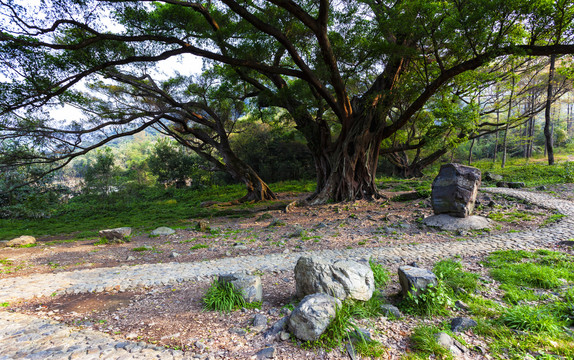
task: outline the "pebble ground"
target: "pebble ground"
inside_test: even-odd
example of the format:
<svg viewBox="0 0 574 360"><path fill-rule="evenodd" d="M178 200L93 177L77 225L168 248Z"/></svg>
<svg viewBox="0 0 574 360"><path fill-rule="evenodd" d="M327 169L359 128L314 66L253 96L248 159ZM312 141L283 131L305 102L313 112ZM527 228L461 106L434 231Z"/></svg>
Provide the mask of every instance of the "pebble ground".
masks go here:
<svg viewBox="0 0 574 360"><path fill-rule="evenodd" d="M266 273L292 270L301 253L284 253L256 256L245 256L189 263L148 264L110 268L102 268L0 279L0 303L27 299L55 294L74 294L115 290L120 291L148 286L167 285L190 280L205 280L221 273L262 271ZM53 321L40 319L27 315L0 311L0 360L17 359L173 359L192 358L192 354L184 354L179 351L156 347L142 343L115 340L104 334L88 330L79 329ZM557 199L550 195L506 188L487 188L482 190L488 192L509 195L550 210L555 210L567 216L556 224L538 230L478 237L468 240L439 243L339 250L323 250L304 253L336 259L349 259L364 261L372 257L383 263L390 264L426 260L435 261L457 255L463 256L484 254L498 249L533 249L547 244L574 238L574 202Z"/></svg>

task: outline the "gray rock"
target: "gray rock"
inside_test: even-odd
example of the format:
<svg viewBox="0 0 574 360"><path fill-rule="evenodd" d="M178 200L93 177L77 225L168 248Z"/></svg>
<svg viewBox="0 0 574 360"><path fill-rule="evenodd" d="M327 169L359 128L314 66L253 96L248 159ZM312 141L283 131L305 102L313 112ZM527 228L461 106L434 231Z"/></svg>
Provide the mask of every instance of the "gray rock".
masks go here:
<svg viewBox="0 0 574 360"><path fill-rule="evenodd" d="M400 282L403 296L406 296L410 291L415 296L425 289L430 285L436 286L438 283L436 275L430 271L425 269L408 266L399 266L398 273Z"/></svg>
<svg viewBox="0 0 574 360"><path fill-rule="evenodd" d="M511 188L516 189L525 187L525 183L521 182L508 182L508 187Z"/></svg>
<svg viewBox="0 0 574 360"><path fill-rule="evenodd" d="M313 294L305 297L293 311L288 320L288 329L297 338L304 341L313 341L318 339L325 330L335 316L337 309L342 306L341 300L325 294Z"/></svg>
<svg viewBox="0 0 574 360"><path fill-rule="evenodd" d="M451 320L451 331L456 332L460 332L473 327L477 326L477 324L475 320L468 318L460 317L458 317Z"/></svg>
<svg viewBox="0 0 574 360"><path fill-rule="evenodd" d="M452 353L455 358L460 359L464 358L464 353L468 351L464 346L444 332L440 332L434 335L439 345L447 349Z"/></svg>
<svg viewBox="0 0 574 360"><path fill-rule="evenodd" d="M441 166L439 173L433 182L432 186L431 203L435 214L447 214L457 217L465 217L470 216L474 208L476 198L481 181L481 173L479 169L473 167L452 163Z"/></svg>
<svg viewBox="0 0 574 360"><path fill-rule="evenodd" d="M256 314L252 320L252 326L253 324L252 330L258 333L263 331L267 326L267 319L264 315L260 314Z"/></svg>
<svg viewBox="0 0 574 360"><path fill-rule="evenodd" d="M153 230L150 234L150 235L155 236L164 236L171 235L175 233L175 230L168 227L158 227L157 229Z"/></svg>
<svg viewBox="0 0 574 360"><path fill-rule="evenodd" d="M491 172L485 172L484 177L483 177L485 181L493 182L495 181L499 181L503 180L503 176L501 175L495 174Z"/></svg>
<svg viewBox="0 0 574 360"><path fill-rule="evenodd" d="M502 181L500 181L496 183L496 186L502 188L508 188L509 186L508 187L508 182Z"/></svg>
<svg viewBox="0 0 574 360"><path fill-rule="evenodd" d="M172 258L178 258L176 257L182 256L180 254L174 251L168 256Z"/></svg>
<svg viewBox="0 0 574 360"><path fill-rule="evenodd" d="M0 241L0 248L4 248L8 246L7 245L8 241Z"/></svg>
<svg viewBox="0 0 574 360"><path fill-rule="evenodd" d="M455 300L455 307L462 310L467 311L470 309L468 305L462 301L461 300L457 300L456 302Z"/></svg>
<svg viewBox="0 0 574 360"><path fill-rule="evenodd" d="M302 256L298 261L295 267L296 293L299 298L312 294L319 293L323 293L328 294L342 300L349 298L364 301L370 300L375 289L373 273L369 266L361 264L357 262L348 260L340 260L333 263L326 259L314 256Z"/></svg>
<svg viewBox="0 0 574 360"><path fill-rule="evenodd" d="M274 347L269 347L265 348L256 353L257 359L257 360L266 359L270 359L274 358L275 354L275 350L276 351Z"/></svg>
<svg viewBox="0 0 574 360"><path fill-rule="evenodd" d="M401 312L396 306L389 304L383 304L382 306L381 304L381 309L382 315L383 315L389 318L399 319L403 316Z"/></svg>
<svg viewBox="0 0 574 360"><path fill-rule="evenodd" d="M281 341L285 341L289 339L290 338L290 334L289 333L285 331L281 331L280 335L279 337Z"/></svg>
<svg viewBox="0 0 574 360"><path fill-rule="evenodd" d="M547 186L542 185L537 187L536 186L536 190L540 191L544 191L548 190Z"/></svg>
<svg viewBox="0 0 574 360"><path fill-rule="evenodd" d="M428 226L437 227L443 230L452 231L478 230L483 229L492 228L494 223L493 221L487 218L475 215L466 217L465 218L455 217L445 214L440 214L427 217L423 219L423 223Z"/></svg>
<svg viewBox="0 0 574 360"><path fill-rule="evenodd" d="M137 259L135 257L130 255L130 257L129 255L126 259L126 261L132 261Z"/></svg>
<svg viewBox="0 0 574 360"><path fill-rule="evenodd" d="M371 342L372 340L371 333L367 330L362 328L358 328L349 333L349 336L352 342L355 343L359 341L363 341Z"/></svg>
<svg viewBox="0 0 574 360"><path fill-rule="evenodd" d="M11 240L6 243L6 246L11 247L15 247L29 245L34 244L36 243L36 239L34 237L30 236L21 236L19 237Z"/></svg>
<svg viewBox="0 0 574 360"><path fill-rule="evenodd" d="M285 316L273 324L263 335L266 340L271 340L274 338L284 330L287 328L288 318L288 316Z"/></svg>
<svg viewBox="0 0 574 360"><path fill-rule="evenodd" d="M218 281L225 282L233 284L235 288L241 291L244 298L246 302L250 303L255 302L262 301L262 287L261 280L259 276L252 275L236 274L224 274L219 276Z"/></svg>
<svg viewBox="0 0 574 360"><path fill-rule="evenodd" d="M100 238L103 238L113 242L123 242L131 235L132 229L133 228L127 227L120 227L122 228L107 229L99 231L99 234Z"/></svg>

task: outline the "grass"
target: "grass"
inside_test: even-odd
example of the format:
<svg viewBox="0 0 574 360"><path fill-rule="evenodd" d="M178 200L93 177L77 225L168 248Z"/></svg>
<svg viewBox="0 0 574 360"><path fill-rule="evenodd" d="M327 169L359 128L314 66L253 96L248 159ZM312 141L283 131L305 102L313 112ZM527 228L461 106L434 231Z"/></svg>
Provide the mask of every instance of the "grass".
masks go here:
<svg viewBox="0 0 574 360"><path fill-rule="evenodd" d="M514 211L510 212L501 213L503 212L489 213L488 218L496 221L516 223L522 221L531 221L535 219L534 215L526 212L518 211Z"/></svg>
<svg viewBox="0 0 574 360"><path fill-rule="evenodd" d="M447 315L450 313L449 308L453 305L453 300L451 296L451 291L445 283L445 282L439 279L438 284L434 287L431 283L424 290L420 291L415 296L413 291L409 292L406 297L403 298L399 305L402 311L408 314L427 317L431 317L443 315Z"/></svg>
<svg viewBox="0 0 574 360"><path fill-rule="evenodd" d="M97 237L97 230L127 226L144 231L150 231L160 226L175 227L189 225L189 218L208 218L214 216L248 214L256 208L269 206L272 202L248 203L222 207L214 206L203 208L200 203L210 200L225 203L242 197L246 191L243 185L227 185L198 190L189 189L161 188L157 187L126 190L108 195L103 202L100 196L86 195L77 195L66 204L54 205L53 216L43 219L0 219L0 240L9 240L27 232L37 237L67 234L76 234L75 238ZM312 180L290 181L275 183L270 185L274 191L295 193L312 192L315 186Z"/></svg>
<svg viewBox="0 0 574 360"><path fill-rule="evenodd" d="M246 302L242 295L240 290L236 289L232 283L226 282L222 282L215 280L211 285L202 299L204 309L207 310L225 312L229 312L233 310L237 310L243 308L260 308L262 303L258 302L250 303Z"/></svg>
<svg viewBox="0 0 574 360"><path fill-rule="evenodd" d="M474 292L478 287L478 275L468 272L463 271L461 263L454 260L443 260L435 264L433 271L450 290L452 294L465 293Z"/></svg>
<svg viewBox="0 0 574 360"><path fill-rule="evenodd" d="M390 281L390 272L384 267L381 264L377 263L371 258L369 262L370 267L373 272L374 276L375 286L376 288L381 289L385 288Z"/></svg>
<svg viewBox="0 0 574 360"><path fill-rule="evenodd" d="M192 246L191 245L190 250L196 250L210 247L206 244L196 244Z"/></svg>
<svg viewBox="0 0 574 360"><path fill-rule="evenodd" d="M432 357L438 359L453 359L453 357L449 350L441 346L434 336L442 330L433 325L420 325L415 327L410 338L413 349L417 351L417 355L421 358L427 359Z"/></svg>

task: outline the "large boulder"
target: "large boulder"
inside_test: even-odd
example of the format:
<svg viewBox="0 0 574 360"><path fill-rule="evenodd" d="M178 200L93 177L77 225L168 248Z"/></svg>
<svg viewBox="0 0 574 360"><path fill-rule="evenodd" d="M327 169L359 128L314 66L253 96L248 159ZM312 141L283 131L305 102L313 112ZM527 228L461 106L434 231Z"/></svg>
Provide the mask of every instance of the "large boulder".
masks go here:
<svg viewBox="0 0 574 360"><path fill-rule="evenodd" d="M318 339L325 330L336 315L337 309L342 306L341 301L333 297L326 294L313 294L305 297L293 311L290 316L287 323L289 331L297 338L304 341L314 341Z"/></svg>
<svg viewBox="0 0 574 360"><path fill-rule="evenodd" d="M366 301L370 299L375 289L374 276L370 267L354 261L348 260L340 260L333 263L326 259L314 256L302 256L298 261L295 267L296 293L298 298L302 298L308 295L316 293L324 293L342 300L349 298L357 300Z"/></svg>
<svg viewBox="0 0 574 360"><path fill-rule="evenodd" d="M100 237L112 242L123 242L131 235L132 229L133 228L127 227L120 227L122 228L107 229L99 231L99 235Z"/></svg>
<svg viewBox="0 0 574 360"><path fill-rule="evenodd" d="M438 176L434 180L432 185L431 202L435 214L448 214L457 217L467 217L472 213L481 181L481 173L479 169L472 167L454 163L450 163L441 166Z"/></svg>
<svg viewBox="0 0 574 360"><path fill-rule="evenodd" d="M243 297L245 301L249 303L258 302L262 302L262 287L261 278L255 275L235 274L223 274L218 277L218 281L233 284L235 288L241 292Z"/></svg>
<svg viewBox="0 0 574 360"><path fill-rule="evenodd" d="M6 243L6 246L11 247L15 247L29 245L34 244L36 243L36 239L34 237L30 236L21 236L19 237L11 240Z"/></svg>
<svg viewBox="0 0 574 360"><path fill-rule="evenodd" d="M436 275L430 271L425 269L411 266L400 266L398 270L398 275L402 290L403 295L406 296L410 291L415 296L426 289L429 285L436 286L438 282Z"/></svg>
<svg viewBox="0 0 574 360"><path fill-rule="evenodd" d="M463 218L453 216L445 214L441 214L439 215L433 215L423 219L423 223L428 226L440 228L440 229L449 231L466 230L475 230L488 229L493 227L494 223L492 220L484 217L474 215Z"/></svg>

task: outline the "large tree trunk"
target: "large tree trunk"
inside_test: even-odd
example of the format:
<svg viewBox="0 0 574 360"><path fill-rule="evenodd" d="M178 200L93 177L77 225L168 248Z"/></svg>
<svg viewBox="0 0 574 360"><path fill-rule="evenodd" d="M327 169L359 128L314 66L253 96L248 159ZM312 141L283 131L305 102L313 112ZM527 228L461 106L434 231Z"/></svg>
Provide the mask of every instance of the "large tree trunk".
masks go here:
<svg viewBox="0 0 574 360"><path fill-rule="evenodd" d="M514 95L515 87L515 81L516 81L514 77L512 77L512 82L510 95L508 105L508 110L506 120L506 124L504 137L503 142L503 155L501 164L501 168L504 168L506 164L507 157L508 135L509 128L512 111L512 103Z"/></svg>
<svg viewBox="0 0 574 360"><path fill-rule="evenodd" d="M555 55L550 55L550 64L548 80L547 93L546 105L545 112L545 119L544 134L546 142L546 151L548 158L548 164L553 166L554 162L553 141L551 129L551 108L553 92L553 83L555 68Z"/></svg>
<svg viewBox="0 0 574 360"><path fill-rule="evenodd" d="M220 151L224 160L226 171L237 181L244 183L248 193L239 200L241 202L255 201L272 200L276 200L277 197L269 187L258 175L252 168L240 159L231 151Z"/></svg>

